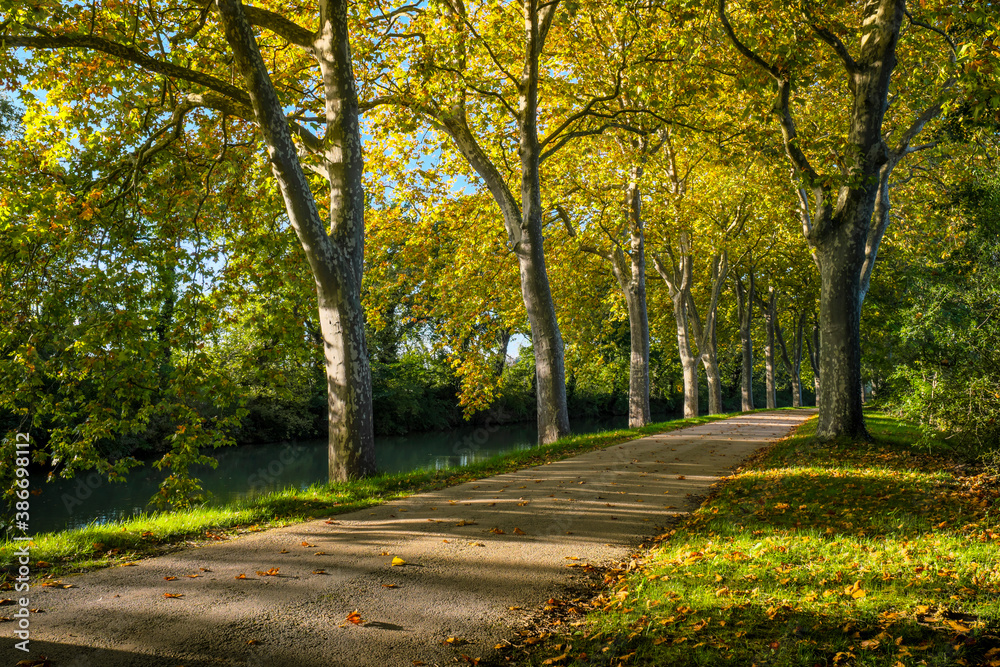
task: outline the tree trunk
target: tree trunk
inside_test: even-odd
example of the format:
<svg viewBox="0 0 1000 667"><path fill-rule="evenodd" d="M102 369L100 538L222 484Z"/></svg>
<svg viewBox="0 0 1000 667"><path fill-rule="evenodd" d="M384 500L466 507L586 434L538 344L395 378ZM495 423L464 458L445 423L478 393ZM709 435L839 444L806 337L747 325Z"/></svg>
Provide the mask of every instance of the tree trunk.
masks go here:
<svg viewBox="0 0 1000 667"><path fill-rule="evenodd" d="M620 285L625 296L629 315L630 337L629 427L637 429L651 422L649 398L650 387L649 378L649 365L650 345L645 276L646 268L641 198L638 182L642 172L641 168L633 168L629 187L626 193L630 239L629 267L630 275L626 281L623 268L617 271ZM619 250L618 262L625 264Z"/></svg>
<svg viewBox="0 0 1000 667"><path fill-rule="evenodd" d="M708 398L709 402L708 411L709 414L720 414L723 412L722 403L722 389L721 376L718 364L716 348L712 348L711 352L702 355L702 362L705 369L708 392Z"/></svg>
<svg viewBox="0 0 1000 667"><path fill-rule="evenodd" d="M689 320L693 327L702 363L705 368L708 392L709 414L722 414L722 386L717 357L717 341L716 328L718 306L725 281L729 275L728 252L724 250L712 258L712 288L711 297L705 313L704 327L692 295L688 291ZM730 226L730 231L736 227Z"/></svg>
<svg viewBox="0 0 1000 667"><path fill-rule="evenodd" d="M736 284L742 357L741 386L741 410L745 412L754 410L753 393L753 361L752 328L753 302L755 290L753 271L751 270L748 281L749 287L745 288L741 280L737 279Z"/></svg>
<svg viewBox="0 0 1000 667"><path fill-rule="evenodd" d="M792 407L797 408L802 407L801 370L801 360L805 314L803 313L797 318L793 354L793 358L789 357L783 331L779 321L775 320L775 333L783 364L791 379L792 393Z"/></svg>
<svg viewBox="0 0 1000 667"><path fill-rule="evenodd" d="M816 435L822 439L846 438L867 440L869 436L865 427L859 389L861 385L860 320L860 271L863 260L864 238L858 225L851 220L839 223L832 232L837 237L818 247L816 253L820 268L821 278L819 366L822 378L818 403L822 406ZM853 217L866 214L858 206L864 207L863 201L857 201L854 206L848 205L845 213ZM867 215L870 220L870 206Z"/></svg>
<svg viewBox="0 0 1000 667"><path fill-rule="evenodd" d="M526 41L526 56L518 87L521 115L519 120L521 180L520 188L522 215L520 223L524 235L517 250L521 269L521 286L532 332L532 339L536 362L536 384L538 432L541 445L551 443L568 434L570 430L566 398L563 342L559 328L547 274L543 243L539 164L541 151L537 128L538 94L538 58L545 30L540 23L539 12L532 2L524 1Z"/></svg>
<svg viewBox="0 0 1000 667"><path fill-rule="evenodd" d="M814 383L815 406L819 409L820 401L820 391L821 381L819 361L819 323L814 321L811 337L806 339L806 343L810 364L813 371Z"/></svg>
<svg viewBox="0 0 1000 667"><path fill-rule="evenodd" d="M426 108L419 110L435 119L448 134L470 165L482 178L500 208L510 245L519 263L522 298L527 312L536 364L536 385L538 442L547 445L570 432L565 383L564 347L557 319L545 262L539 168L541 152L537 127L538 99L538 60L556 5L551 4L541 9L526 0L523 5L525 35L523 68L518 81L519 111L518 121L521 203L515 200L503 176L479 144L468 125L463 96L447 111Z"/></svg>
<svg viewBox="0 0 1000 667"><path fill-rule="evenodd" d="M320 26L312 47L323 77L327 128L321 158L329 176L331 229L329 236L301 166L285 115L239 0L218 0L217 5L227 40L234 53L236 67L246 84L257 121L267 145L271 166L292 225L305 252L316 283L320 324L323 340L328 390L329 440L329 479L342 481L375 473L371 380L360 295L364 241L364 197L362 185L363 167L358 119L358 108L347 29L347 3L343 0L320 0Z"/></svg>
<svg viewBox="0 0 1000 667"><path fill-rule="evenodd" d="M683 371L684 387L684 417L688 419L699 415L697 356L693 353L689 331L689 316L690 286L692 280L693 268L686 233L680 232L680 261L675 260L672 249L668 248L671 258L670 273L663 265L657 256L653 256L655 267L667 286L672 301L677 333L678 351Z"/></svg>
<svg viewBox="0 0 1000 667"><path fill-rule="evenodd" d="M765 315L766 340L765 353L766 408L771 409L776 409L776 382L775 373L776 369L775 358L775 337L777 293L772 287L768 287L768 302L760 302Z"/></svg>
<svg viewBox="0 0 1000 667"><path fill-rule="evenodd" d="M494 374L497 379L501 378L506 366L507 354L510 340L512 336L511 332L507 328L500 331L498 339L498 351L494 366Z"/></svg>

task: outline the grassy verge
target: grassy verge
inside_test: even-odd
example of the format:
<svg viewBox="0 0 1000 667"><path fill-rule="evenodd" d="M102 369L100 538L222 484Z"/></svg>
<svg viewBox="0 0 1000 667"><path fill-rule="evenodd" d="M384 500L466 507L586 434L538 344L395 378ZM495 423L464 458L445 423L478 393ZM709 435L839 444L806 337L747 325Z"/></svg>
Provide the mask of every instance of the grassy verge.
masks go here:
<svg viewBox="0 0 1000 667"><path fill-rule="evenodd" d="M875 443L820 446L814 441L815 419L806 424L793 436L773 446L730 478L692 515L641 556L641 567L607 572L600 596L573 604L587 614L552 627L544 648L529 650L524 660L533 665L843 665L898 666L915 665L1000 665L1000 538L995 501L1000 494L985 476L963 476L943 443L915 450L911 445L920 435L917 428L876 413L868 421Z"/></svg>
<svg viewBox="0 0 1000 667"><path fill-rule="evenodd" d="M192 540L225 539L241 533L253 532L323 516L349 512L410 495L565 458L651 434L677 429L733 416L728 414L656 423L639 429L623 429L569 437L548 446L501 455L476 464L444 471L423 471L381 476L352 482L313 486L305 490L291 489L259 496L241 503L220 507L204 507L190 511L160 513L121 521L35 536L31 544L32 561L45 563L50 574L74 572L126 562L172 549ZM2 570L13 571L15 544L0 542L0 583L7 577Z"/></svg>

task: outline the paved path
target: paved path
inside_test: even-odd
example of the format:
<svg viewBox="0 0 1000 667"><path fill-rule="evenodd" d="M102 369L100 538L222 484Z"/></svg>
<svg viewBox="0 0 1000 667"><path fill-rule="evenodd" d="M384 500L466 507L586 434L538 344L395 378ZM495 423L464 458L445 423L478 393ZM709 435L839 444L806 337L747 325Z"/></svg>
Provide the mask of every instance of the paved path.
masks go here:
<svg viewBox="0 0 1000 667"><path fill-rule="evenodd" d="M572 562L602 563L620 560L669 515L689 512L697 503L686 494L699 495L759 447L784 435L815 412L803 410L752 414L649 437L561 461L422 494L366 510L263 532L142 561L135 567L117 567L62 579L77 586L69 589L31 587L31 606L45 610L31 617L31 656L47 655L55 667L308 666L385 667L453 663L457 655L489 656L495 644L510 637L525 613L511 608L534 609L571 580L577 570L565 567ZM0 667L29 657L13 649L12 624L0 624ZM355 625L344 620L356 609L365 623ZM444 643L451 636L468 642L458 647ZM255 574L277 567L276 577ZM391 566L394 556L407 564ZM180 598L164 598L164 593L182 594Z"/></svg>

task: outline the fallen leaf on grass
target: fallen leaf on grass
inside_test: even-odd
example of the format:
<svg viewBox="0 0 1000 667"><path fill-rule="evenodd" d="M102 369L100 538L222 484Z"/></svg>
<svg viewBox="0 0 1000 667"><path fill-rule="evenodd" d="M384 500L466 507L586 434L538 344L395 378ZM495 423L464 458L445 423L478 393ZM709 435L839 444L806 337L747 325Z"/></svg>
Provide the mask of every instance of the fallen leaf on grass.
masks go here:
<svg viewBox="0 0 1000 667"><path fill-rule="evenodd" d="M249 639L251 640L247 640L247 644L250 645L258 645L261 643L260 640L254 639Z"/></svg>
<svg viewBox="0 0 1000 667"><path fill-rule="evenodd" d="M19 661L16 665L16 667L51 667L50 661L43 656L38 659L31 660L33 659Z"/></svg>
<svg viewBox="0 0 1000 667"><path fill-rule="evenodd" d="M167 598L174 599L182 598L184 594L178 593L164 593L163 597Z"/></svg>
<svg viewBox="0 0 1000 667"><path fill-rule="evenodd" d="M51 563L41 560L40 560L36 563L36 567L41 568L47 568L51 567Z"/></svg>
<svg viewBox="0 0 1000 667"><path fill-rule="evenodd" d="M406 565L406 561L404 559L397 557L393 557L391 564L391 566L401 566Z"/></svg>
<svg viewBox="0 0 1000 667"><path fill-rule="evenodd" d="M542 661L542 665L555 665L560 663L568 659L570 653L566 652L561 655L550 658Z"/></svg>
<svg viewBox="0 0 1000 667"><path fill-rule="evenodd" d="M944 624L946 625L954 631L962 634L970 632L970 628L955 621L949 620L944 620Z"/></svg>
<svg viewBox="0 0 1000 667"><path fill-rule="evenodd" d="M124 567L129 567L136 566L139 564L136 562L125 562L127 563L123 563L119 566Z"/></svg>

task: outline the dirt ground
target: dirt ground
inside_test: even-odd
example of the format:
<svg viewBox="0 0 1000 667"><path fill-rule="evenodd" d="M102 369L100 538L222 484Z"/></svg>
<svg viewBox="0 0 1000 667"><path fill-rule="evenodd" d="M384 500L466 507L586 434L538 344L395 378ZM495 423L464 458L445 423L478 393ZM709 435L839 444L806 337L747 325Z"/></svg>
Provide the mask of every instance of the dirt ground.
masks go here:
<svg viewBox="0 0 1000 667"><path fill-rule="evenodd" d="M0 654L7 665L44 654L55 667L348 666L396 666L452 664L462 655L490 660L496 644L511 638L531 611L583 575L574 565L617 562L671 517L691 511L708 488L761 446L786 435L815 412L805 410L750 414L641 439L561 461L504 474L356 512L187 549L130 565L62 578L74 588L30 588L32 609L30 655L14 649L13 624L0 624Z"/></svg>

